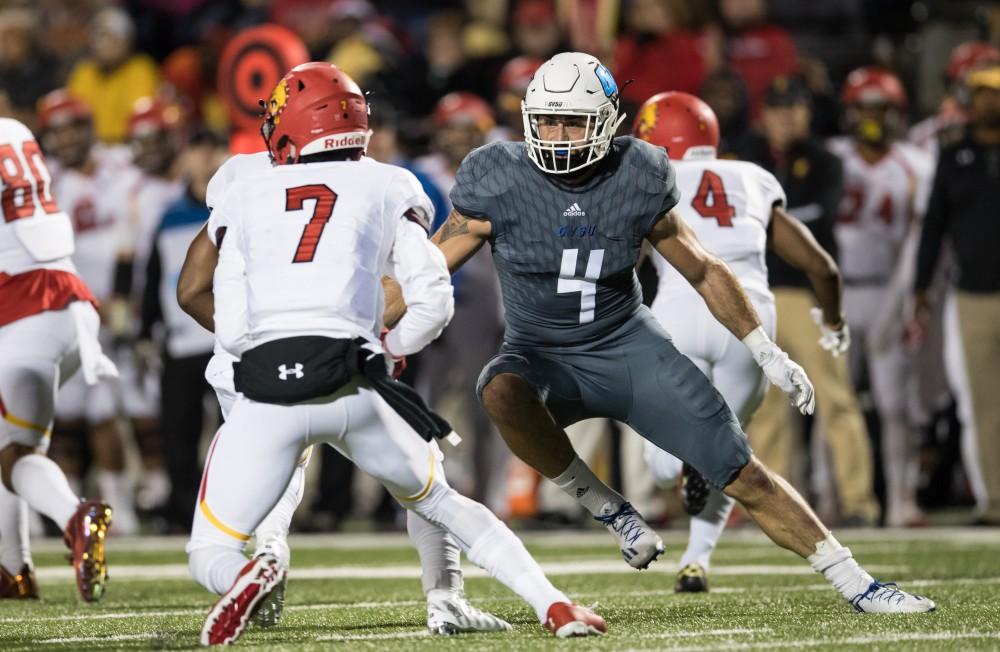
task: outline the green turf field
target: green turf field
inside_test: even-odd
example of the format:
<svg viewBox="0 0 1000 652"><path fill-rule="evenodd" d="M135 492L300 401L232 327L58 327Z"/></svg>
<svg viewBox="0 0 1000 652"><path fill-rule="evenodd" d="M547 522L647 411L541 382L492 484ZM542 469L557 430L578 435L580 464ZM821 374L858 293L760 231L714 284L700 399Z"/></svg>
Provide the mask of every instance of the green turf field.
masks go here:
<svg viewBox="0 0 1000 652"><path fill-rule="evenodd" d="M350 649L455 650L598 649L744 650L781 648L943 650L1000 649L1000 530L943 529L916 531L859 531L842 533L841 539L875 575L936 599L940 608L933 614L888 617L857 614L798 558L771 545L757 533L737 532L725 535L714 559L710 594L677 596L672 591L672 572L683 543L681 532L667 534L668 555L646 572L633 571L622 561L605 533L525 534L525 540L558 586L582 604L595 604L610 626L605 637L557 642L538 625L530 609L499 584L470 568L466 591L473 602L511 621L516 630L504 634L431 637L426 632L417 561L404 536L393 534L292 537L293 560L284 621L277 629L248 631L237 645L278 650ZM0 602L0 650L184 649L195 646L202 619L213 598L188 578L182 539L135 539L110 542L111 581L104 601L97 605L80 604L57 543L43 542L35 555L43 594L40 603Z"/></svg>

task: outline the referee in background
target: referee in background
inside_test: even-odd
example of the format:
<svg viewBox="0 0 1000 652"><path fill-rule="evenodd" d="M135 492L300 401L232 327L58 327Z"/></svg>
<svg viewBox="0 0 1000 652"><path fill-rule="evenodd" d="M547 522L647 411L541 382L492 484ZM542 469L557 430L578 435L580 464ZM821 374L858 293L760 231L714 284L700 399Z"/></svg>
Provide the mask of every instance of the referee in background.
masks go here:
<svg viewBox="0 0 1000 652"><path fill-rule="evenodd" d="M986 494L978 500L977 524L1000 526L1000 400L995 396L1000 367L1000 64L994 64L969 72L966 82L971 100L972 121L963 139L942 150L920 239L915 284L915 313L917 334L926 334L931 313L927 294L946 236L954 250L958 273L953 280L958 313L959 331L971 397L979 464Z"/></svg>

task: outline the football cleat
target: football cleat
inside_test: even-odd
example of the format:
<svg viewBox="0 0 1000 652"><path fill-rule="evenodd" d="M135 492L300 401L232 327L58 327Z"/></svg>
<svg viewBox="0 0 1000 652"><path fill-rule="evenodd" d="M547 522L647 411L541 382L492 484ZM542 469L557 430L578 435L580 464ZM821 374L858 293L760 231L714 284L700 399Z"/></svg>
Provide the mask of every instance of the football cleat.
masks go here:
<svg viewBox="0 0 1000 652"><path fill-rule="evenodd" d="M700 473L685 462L682 467L681 484L682 504L686 513L692 516L700 514L704 510L712 487Z"/></svg>
<svg viewBox="0 0 1000 652"><path fill-rule="evenodd" d="M936 611L936 605L933 601L925 597L908 593L899 589L895 583L882 583L874 580L863 593L859 593L849 601L858 612L887 614L902 613L922 613Z"/></svg>
<svg viewBox="0 0 1000 652"><path fill-rule="evenodd" d="M79 592L84 601L93 602L100 600L104 593L107 579L107 567L105 555L105 543L112 518L112 511L109 505L102 502L92 500L80 503L64 530L64 540L71 552L68 558L73 567Z"/></svg>
<svg viewBox="0 0 1000 652"><path fill-rule="evenodd" d="M427 598L428 617L427 626L431 633L437 635L451 635L468 632L490 632L511 630L512 626L507 622L487 612L482 611L470 605L462 593L441 589L428 591Z"/></svg>
<svg viewBox="0 0 1000 652"><path fill-rule="evenodd" d="M626 502L615 513L604 516L594 516L595 520L602 522L617 540L623 557L628 564L637 569L644 569L666 550L661 539L634 509L630 503Z"/></svg>
<svg viewBox="0 0 1000 652"><path fill-rule="evenodd" d="M0 599L39 599L38 588L34 572L26 563L16 575L10 573L4 567L0 566Z"/></svg>
<svg viewBox="0 0 1000 652"><path fill-rule="evenodd" d="M555 602L548 608L545 626L554 636L561 638L596 635L602 635L607 632L607 626L605 620L590 609L579 605L563 602Z"/></svg>
<svg viewBox="0 0 1000 652"><path fill-rule="evenodd" d="M256 627L265 628L274 627L280 624L282 617L287 585L287 572L285 577L269 596L262 601L251 618L251 624ZM282 539L274 539L261 546L255 551L254 559L269 554L275 557L281 566L287 570L290 562L290 551L286 541Z"/></svg>
<svg viewBox="0 0 1000 652"><path fill-rule="evenodd" d="M701 565L696 563L690 563L678 571L674 589L676 593L699 593L708 591L707 573Z"/></svg>
<svg viewBox="0 0 1000 652"><path fill-rule="evenodd" d="M232 587L222 595L210 611L201 632L200 641L202 645L226 645L235 641L247 628L252 617L286 578L288 572L272 554L264 554L249 561L240 572Z"/></svg>

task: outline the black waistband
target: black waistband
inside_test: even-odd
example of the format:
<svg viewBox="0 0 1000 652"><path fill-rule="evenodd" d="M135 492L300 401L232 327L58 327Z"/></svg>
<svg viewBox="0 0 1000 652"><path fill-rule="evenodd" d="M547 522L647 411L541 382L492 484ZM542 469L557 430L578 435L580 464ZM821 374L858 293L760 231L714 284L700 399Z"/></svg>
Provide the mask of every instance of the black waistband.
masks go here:
<svg viewBox="0 0 1000 652"><path fill-rule="evenodd" d="M363 347L367 343L362 337L354 340L312 336L298 336L264 343L244 353L239 361L234 362L234 388L246 397L258 402L289 405L332 395L351 382L355 376L363 376L374 390L425 440L448 437L453 432L448 422L432 411L413 388L389 377L384 356Z"/></svg>

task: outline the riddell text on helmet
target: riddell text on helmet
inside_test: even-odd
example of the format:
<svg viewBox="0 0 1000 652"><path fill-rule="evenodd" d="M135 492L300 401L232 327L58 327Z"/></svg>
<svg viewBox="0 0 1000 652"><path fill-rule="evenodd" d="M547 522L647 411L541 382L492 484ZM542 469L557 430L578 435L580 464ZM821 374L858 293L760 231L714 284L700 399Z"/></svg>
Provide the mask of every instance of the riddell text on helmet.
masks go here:
<svg viewBox="0 0 1000 652"><path fill-rule="evenodd" d="M344 135L346 136L328 138L324 139L324 149L350 148L355 147L365 147L365 139L363 135L357 134Z"/></svg>

